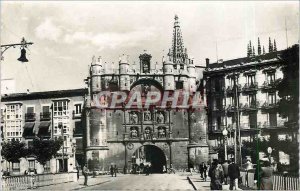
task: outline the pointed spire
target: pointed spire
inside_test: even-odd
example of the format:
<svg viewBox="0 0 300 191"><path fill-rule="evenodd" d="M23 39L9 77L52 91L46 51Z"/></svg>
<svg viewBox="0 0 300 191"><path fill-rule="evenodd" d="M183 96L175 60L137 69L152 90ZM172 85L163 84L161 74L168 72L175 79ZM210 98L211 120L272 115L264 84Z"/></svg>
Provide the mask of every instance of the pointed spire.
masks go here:
<svg viewBox="0 0 300 191"><path fill-rule="evenodd" d="M270 36L269 38L269 52L273 52L273 48Z"/></svg>
<svg viewBox="0 0 300 191"><path fill-rule="evenodd" d="M257 48L258 52L258 55L261 55L261 49L260 40L258 36L258 50Z"/></svg>
<svg viewBox="0 0 300 191"><path fill-rule="evenodd" d="M276 42L274 38L274 45L273 50L274 52L277 51Z"/></svg>
<svg viewBox="0 0 300 191"><path fill-rule="evenodd" d="M252 48L251 41L250 39L249 46L249 54L251 58L252 54L252 49L251 46Z"/></svg>
<svg viewBox="0 0 300 191"><path fill-rule="evenodd" d="M265 54L265 47L263 45L263 54Z"/></svg>
<svg viewBox="0 0 300 191"><path fill-rule="evenodd" d="M174 27L173 31L172 46L171 52L169 53L169 57L170 55L172 61L177 64L177 63L181 63L184 64L186 59L188 58L187 52L185 48L184 47L183 42L182 35L179 23L179 20L177 15L175 15Z"/></svg>
<svg viewBox="0 0 300 191"><path fill-rule="evenodd" d="M252 56L250 54L250 44L247 44L247 57L248 57Z"/></svg>
<svg viewBox="0 0 300 191"><path fill-rule="evenodd" d="M253 45L252 56L255 56L255 49Z"/></svg>

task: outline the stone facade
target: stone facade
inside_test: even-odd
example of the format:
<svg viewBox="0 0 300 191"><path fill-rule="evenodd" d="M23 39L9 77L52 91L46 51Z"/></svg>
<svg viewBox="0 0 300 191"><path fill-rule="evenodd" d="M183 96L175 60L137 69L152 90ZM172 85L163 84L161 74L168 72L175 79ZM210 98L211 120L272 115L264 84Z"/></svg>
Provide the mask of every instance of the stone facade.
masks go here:
<svg viewBox="0 0 300 191"><path fill-rule="evenodd" d="M105 68L108 64L103 62L100 56L97 60L94 56L90 69L90 75L87 80L89 87L89 94L86 107L86 122L87 126L86 143L86 160L90 169L95 168L107 169L112 162L126 171L132 170L134 165L142 163L151 162L148 155L140 158L138 152L142 152L143 147L145 152L152 149L154 155L163 151L164 156L159 165L164 165L169 166L172 164L174 168L187 168L188 162L193 163L200 160L204 162L208 161L208 147L206 143L206 117L203 103L199 111L180 110L156 107L150 107L150 109L127 108L123 107L111 110L108 106L101 109L97 108L94 102L98 94L104 91L116 92L121 91L126 92L126 95L130 95L135 92L140 92L145 96L149 91L172 92L178 90L194 93L199 91L199 79L196 74L194 61L188 57L187 50L183 47L183 43L178 18L176 15L174 24L173 43L167 59L163 59L162 68L160 69L152 62L150 54L144 53L139 56L140 67L136 68L133 64L128 62L126 54L122 56L119 61L119 68L114 70L109 70ZM94 161L99 164L97 167L90 165ZM109 98L105 96L103 98L104 102Z"/></svg>

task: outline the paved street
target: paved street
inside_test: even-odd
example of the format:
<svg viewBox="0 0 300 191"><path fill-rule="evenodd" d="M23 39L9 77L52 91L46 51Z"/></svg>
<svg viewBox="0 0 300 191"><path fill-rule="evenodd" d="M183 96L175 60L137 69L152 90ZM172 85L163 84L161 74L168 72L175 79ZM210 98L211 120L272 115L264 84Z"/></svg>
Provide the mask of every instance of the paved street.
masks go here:
<svg viewBox="0 0 300 191"><path fill-rule="evenodd" d="M181 176L177 174L152 174L148 176L142 175L129 175L121 176L114 178L112 178L110 182L105 183L93 186L90 186L82 189L91 190L193 190L193 189L192 185L188 183L187 177L183 175Z"/></svg>

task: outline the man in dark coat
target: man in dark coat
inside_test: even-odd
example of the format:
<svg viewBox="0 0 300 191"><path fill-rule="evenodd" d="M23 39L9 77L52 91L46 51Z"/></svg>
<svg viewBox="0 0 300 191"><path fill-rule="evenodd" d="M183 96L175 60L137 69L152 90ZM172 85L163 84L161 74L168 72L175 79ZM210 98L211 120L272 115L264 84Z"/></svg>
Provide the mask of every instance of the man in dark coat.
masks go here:
<svg viewBox="0 0 300 191"><path fill-rule="evenodd" d="M228 183L228 179L227 181L228 177L228 169L229 163L228 165L228 160L225 160L223 164L222 165L224 173L224 181L226 186Z"/></svg>
<svg viewBox="0 0 300 191"><path fill-rule="evenodd" d="M202 179L205 181L206 181L206 175L207 167L204 162L202 162L199 167L199 171Z"/></svg>
<svg viewBox="0 0 300 191"><path fill-rule="evenodd" d="M84 177L84 185L87 186L88 176L88 169L86 163L83 168L83 172L82 170Z"/></svg>
<svg viewBox="0 0 300 191"><path fill-rule="evenodd" d="M228 167L228 175L230 179L230 185L229 189L232 191L234 186L237 191L238 187L238 179L240 176L240 170L238 165L236 164L235 163L233 158L232 157L231 162Z"/></svg>

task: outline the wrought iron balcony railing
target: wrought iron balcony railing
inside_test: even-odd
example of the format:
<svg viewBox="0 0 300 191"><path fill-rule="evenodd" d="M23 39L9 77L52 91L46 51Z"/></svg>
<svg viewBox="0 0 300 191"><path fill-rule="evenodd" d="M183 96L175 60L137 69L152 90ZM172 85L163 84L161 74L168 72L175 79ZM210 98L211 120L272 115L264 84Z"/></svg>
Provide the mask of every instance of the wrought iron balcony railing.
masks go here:
<svg viewBox="0 0 300 191"><path fill-rule="evenodd" d="M261 87L263 90L267 90L271 89L271 90L276 88L279 83L280 83L282 79L276 79L278 80L267 82L269 81L264 81L264 82Z"/></svg>
<svg viewBox="0 0 300 191"><path fill-rule="evenodd" d="M257 91L258 89L258 83L257 82L253 82L255 83L245 84L243 88L243 92Z"/></svg>
<svg viewBox="0 0 300 191"><path fill-rule="evenodd" d="M47 121L51 120L51 113L49 112L41 112L40 115L40 120L43 121Z"/></svg>
<svg viewBox="0 0 300 191"><path fill-rule="evenodd" d="M237 87L237 91L240 92L241 92L242 88L243 87L239 84L236 86L228 86L226 89L226 93L230 95L235 93Z"/></svg>
<svg viewBox="0 0 300 191"><path fill-rule="evenodd" d="M72 113L73 119L77 119L82 117L80 116L83 114L79 113L75 113L74 109Z"/></svg>
<svg viewBox="0 0 300 191"><path fill-rule="evenodd" d="M277 108L278 106L278 104L276 103L270 103L264 102L264 103L261 107L262 110L272 110Z"/></svg>
<svg viewBox="0 0 300 191"><path fill-rule="evenodd" d="M36 113L26 113L25 116L25 122L31 122L36 120Z"/></svg>

